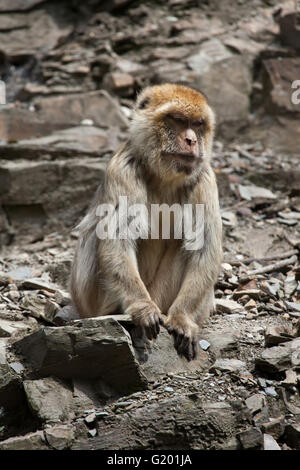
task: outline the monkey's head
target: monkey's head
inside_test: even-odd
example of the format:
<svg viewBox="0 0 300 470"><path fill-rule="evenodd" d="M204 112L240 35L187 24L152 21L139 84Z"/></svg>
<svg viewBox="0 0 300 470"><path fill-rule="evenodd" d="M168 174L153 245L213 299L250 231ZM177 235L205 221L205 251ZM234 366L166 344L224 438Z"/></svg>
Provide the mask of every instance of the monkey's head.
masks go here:
<svg viewBox="0 0 300 470"><path fill-rule="evenodd" d="M140 158L147 162L153 171L161 177L167 179L180 176L184 179L188 178L200 172L205 162L210 160L215 121L214 114L203 94L187 86L172 84L165 84L145 88L138 97L131 127L131 142Z"/></svg>

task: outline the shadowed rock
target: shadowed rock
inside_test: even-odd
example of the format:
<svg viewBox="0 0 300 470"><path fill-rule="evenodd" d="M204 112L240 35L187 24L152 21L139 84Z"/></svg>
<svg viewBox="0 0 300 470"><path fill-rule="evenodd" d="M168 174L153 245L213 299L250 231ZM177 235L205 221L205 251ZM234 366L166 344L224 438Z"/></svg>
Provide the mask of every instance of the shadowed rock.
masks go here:
<svg viewBox="0 0 300 470"><path fill-rule="evenodd" d="M111 318L103 318L97 322L97 327L82 327L77 326L51 327L43 328L15 343L16 350L23 356L25 361L42 377L52 375L63 378L96 378L101 377L115 389L127 393L146 388L147 384L146 378L140 369L136 359L129 334L117 321Z"/></svg>

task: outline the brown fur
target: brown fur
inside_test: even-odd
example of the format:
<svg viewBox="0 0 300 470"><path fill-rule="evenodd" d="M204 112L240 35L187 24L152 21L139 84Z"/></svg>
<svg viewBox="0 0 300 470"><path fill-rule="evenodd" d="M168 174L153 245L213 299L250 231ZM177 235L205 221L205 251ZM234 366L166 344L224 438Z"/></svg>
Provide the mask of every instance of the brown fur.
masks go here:
<svg viewBox="0 0 300 470"><path fill-rule="evenodd" d="M218 275L222 256L222 233L216 182L214 173L210 165L211 151L214 127L214 115L204 95L188 87L166 84L146 88L138 98L128 141L111 160L108 166L104 183L98 190L88 213L79 225L80 235L72 271L71 288L73 302L82 317L106 315L119 311L131 314L134 322L145 331L149 339L155 338L159 331L159 324L163 324L174 337L176 350L189 360L196 357L198 327L208 316L214 305L213 287ZM201 250L188 251L183 240L148 239L132 240L98 240L95 230L99 219L96 214L97 206L102 203L118 204L118 196L128 196L128 203L159 204L189 203L205 205L205 243ZM182 150L181 143L177 138L177 126L183 126L183 136L186 124L168 123L168 116L175 111L185 118L189 129L197 118L205 122L200 130L194 129L197 141L195 165L187 166L172 155ZM171 152L171 158L163 159L164 151Z"/></svg>

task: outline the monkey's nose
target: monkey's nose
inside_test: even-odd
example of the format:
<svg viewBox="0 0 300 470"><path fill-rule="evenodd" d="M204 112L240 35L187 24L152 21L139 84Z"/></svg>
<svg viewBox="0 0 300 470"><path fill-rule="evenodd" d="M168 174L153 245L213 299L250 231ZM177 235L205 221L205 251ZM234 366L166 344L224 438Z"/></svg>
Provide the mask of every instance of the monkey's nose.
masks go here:
<svg viewBox="0 0 300 470"><path fill-rule="evenodd" d="M189 147L194 147L197 142L197 138L194 131L190 128L185 131L184 141L185 139L185 144Z"/></svg>
<svg viewBox="0 0 300 470"><path fill-rule="evenodd" d="M195 145L197 141L195 139L185 138L185 143L186 141L187 145L191 147Z"/></svg>

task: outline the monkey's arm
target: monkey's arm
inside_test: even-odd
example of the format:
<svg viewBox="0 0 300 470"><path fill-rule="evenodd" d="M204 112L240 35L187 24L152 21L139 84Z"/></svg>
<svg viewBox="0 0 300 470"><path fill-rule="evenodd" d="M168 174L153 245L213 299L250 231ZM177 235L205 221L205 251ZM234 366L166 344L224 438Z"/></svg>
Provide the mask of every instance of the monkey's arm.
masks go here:
<svg viewBox="0 0 300 470"><path fill-rule="evenodd" d="M205 202L204 223L204 234L203 247L197 250L186 252L187 259L184 278L179 292L168 312L168 316L164 323L169 333L174 336L174 345L179 354L184 356L189 360L194 359L197 354L197 338L198 326L195 320L198 314L205 314L205 309L208 297L213 292L213 288L219 273L222 257L222 227L218 201L216 186L210 192L211 198ZM214 187L214 179L212 183Z"/></svg>
<svg viewBox="0 0 300 470"><path fill-rule="evenodd" d="M104 267L102 270L105 280L105 284L108 291L112 292L119 300L123 310L126 314L130 314L135 325L143 329L148 339L156 338L159 332L159 325L162 321L161 313L158 307L152 300L139 274L137 265L135 249L130 240L106 240L101 243L99 247L100 265Z"/></svg>
<svg viewBox="0 0 300 470"><path fill-rule="evenodd" d="M118 300L124 312L131 315L133 322L144 330L148 339L156 338L159 331L159 325L162 321L161 313L158 307L152 300L140 276L136 256L136 241L131 231L128 229L125 238L120 238L99 240L98 250L100 270L104 280L107 292L111 292L114 298ZM120 198L126 196L128 203L128 207L135 204L144 203L147 199L147 194L142 180L136 175L134 166L128 164L128 158L125 148L112 159L107 170L105 185L103 193L105 197L104 202L112 205L115 209L115 215L118 222L122 219L121 228L129 225L129 218L120 205ZM148 231L148 218L141 216L141 223L142 231Z"/></svg>

